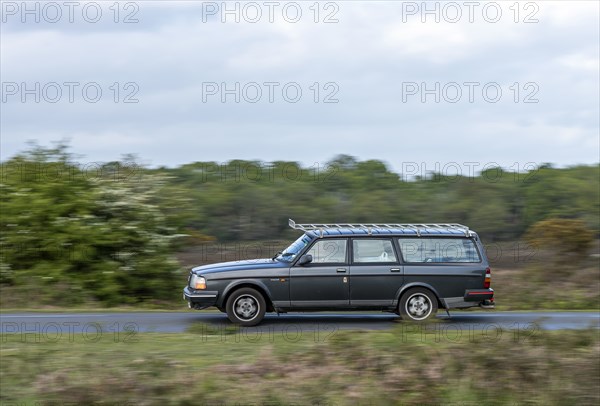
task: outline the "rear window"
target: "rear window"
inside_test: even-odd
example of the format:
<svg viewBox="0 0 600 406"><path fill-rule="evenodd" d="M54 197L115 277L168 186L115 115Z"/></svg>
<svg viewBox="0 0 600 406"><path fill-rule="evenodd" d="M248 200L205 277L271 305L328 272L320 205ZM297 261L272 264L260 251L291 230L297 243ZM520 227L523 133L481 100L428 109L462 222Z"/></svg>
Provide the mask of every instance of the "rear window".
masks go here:
<svg viewBox="0 0 600 406"><path fill-rule="evenodd" d="M482 262L473 240L466 238L422 238L399 238L399 243L404 261L411 263L449 263Z"/></svg>

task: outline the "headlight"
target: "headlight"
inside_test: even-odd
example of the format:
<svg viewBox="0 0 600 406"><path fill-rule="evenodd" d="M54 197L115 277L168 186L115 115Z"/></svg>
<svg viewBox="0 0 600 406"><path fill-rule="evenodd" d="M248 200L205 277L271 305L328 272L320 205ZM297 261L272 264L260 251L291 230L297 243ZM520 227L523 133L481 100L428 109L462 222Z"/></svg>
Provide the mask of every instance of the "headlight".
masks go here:
<svg viewBox="0 0 600 406"><path fill-rule="evenodd" d="M196 289L201 290L206 289L206 280L204 277L193 274L190 279L189 285L192 289Z"/></svg>

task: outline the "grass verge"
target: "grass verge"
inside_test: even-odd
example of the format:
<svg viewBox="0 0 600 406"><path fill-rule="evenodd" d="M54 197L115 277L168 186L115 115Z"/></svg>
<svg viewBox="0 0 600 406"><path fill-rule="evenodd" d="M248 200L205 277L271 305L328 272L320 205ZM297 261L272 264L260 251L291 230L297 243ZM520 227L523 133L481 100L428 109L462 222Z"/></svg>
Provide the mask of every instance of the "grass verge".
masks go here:
<svg viewBox="0 0 600 406"><path fill-rule="evenodd" d="M400 323L389 331L289 330L283 333L258 328L241 330L230 326L222 328L203 324L193 325L185 334L138 334L110 333L100 337L77 334L37 338L31 335L3 335L0 348L1 403L33 404L37 402L81 404L192 405L276 404L315 405L479 404L534 403L547 404L600 404L600 332L595 329L572 331L449 331L441 324L417 325Z"/></svg>

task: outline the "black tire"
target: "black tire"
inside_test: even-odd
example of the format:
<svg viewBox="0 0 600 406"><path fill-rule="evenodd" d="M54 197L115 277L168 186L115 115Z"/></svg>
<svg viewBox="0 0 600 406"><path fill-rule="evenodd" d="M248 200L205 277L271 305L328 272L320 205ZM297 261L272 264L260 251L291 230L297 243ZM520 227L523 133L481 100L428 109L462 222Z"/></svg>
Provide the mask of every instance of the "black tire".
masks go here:
<svg viewBox="0 0 600 406"><path fill-rule="evenodd" d="M243 326L254 326L258 324L263 320L266 310L266 303L262 294L256 290L251 288L240 288L232 293L227 300L226 306L226 310L229 320L234 323Z"/></svg>
<svg viewBox="0 0 600 406"><path fill-rule="evenodd" d="M430 290L423 288L411 288L402 295L399 305L398 312L404 320L408 320L418 322L424 321L429 319L435 317L438 309L438 302L436 297Z"/></svg>

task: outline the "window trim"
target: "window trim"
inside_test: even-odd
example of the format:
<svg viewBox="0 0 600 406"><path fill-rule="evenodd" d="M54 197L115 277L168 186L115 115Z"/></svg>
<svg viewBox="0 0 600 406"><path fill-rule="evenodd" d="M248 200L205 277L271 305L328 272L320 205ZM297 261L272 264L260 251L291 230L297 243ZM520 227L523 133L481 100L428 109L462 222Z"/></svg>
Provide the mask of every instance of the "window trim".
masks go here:
<svg viewBox="0 0 600 406"><path fill-rule="evenodd" d="M402 260L402 264L413 265L422 265L427 266L438 265L451 266L473 264L483 264L483 256L482 256L478 245L474 237L459 237L437 236L418 237L410 236L405 237L397 236L394 238L398 246ZM400 240L403 239L452 239L461 240L466 239L470 240L473 244L478 255L479 261L459 262L449 262L445 261L441 262L410 262L406 260L402 251Z"/></svg>
<svg viewBox="0 0 600 406"><path fill-rule="evenodd" d="M367 266L384 265L400 265L400 257L398 254L398 250L394 243L394 237L366 237L355 237L351 238L350 251L350 264L354 266L369 265ZM386 240L390 242L395 256L395 260L393 261L379 262L381 261L373 262L355 262L354 257L354 241L358 240Z"/></svg>

